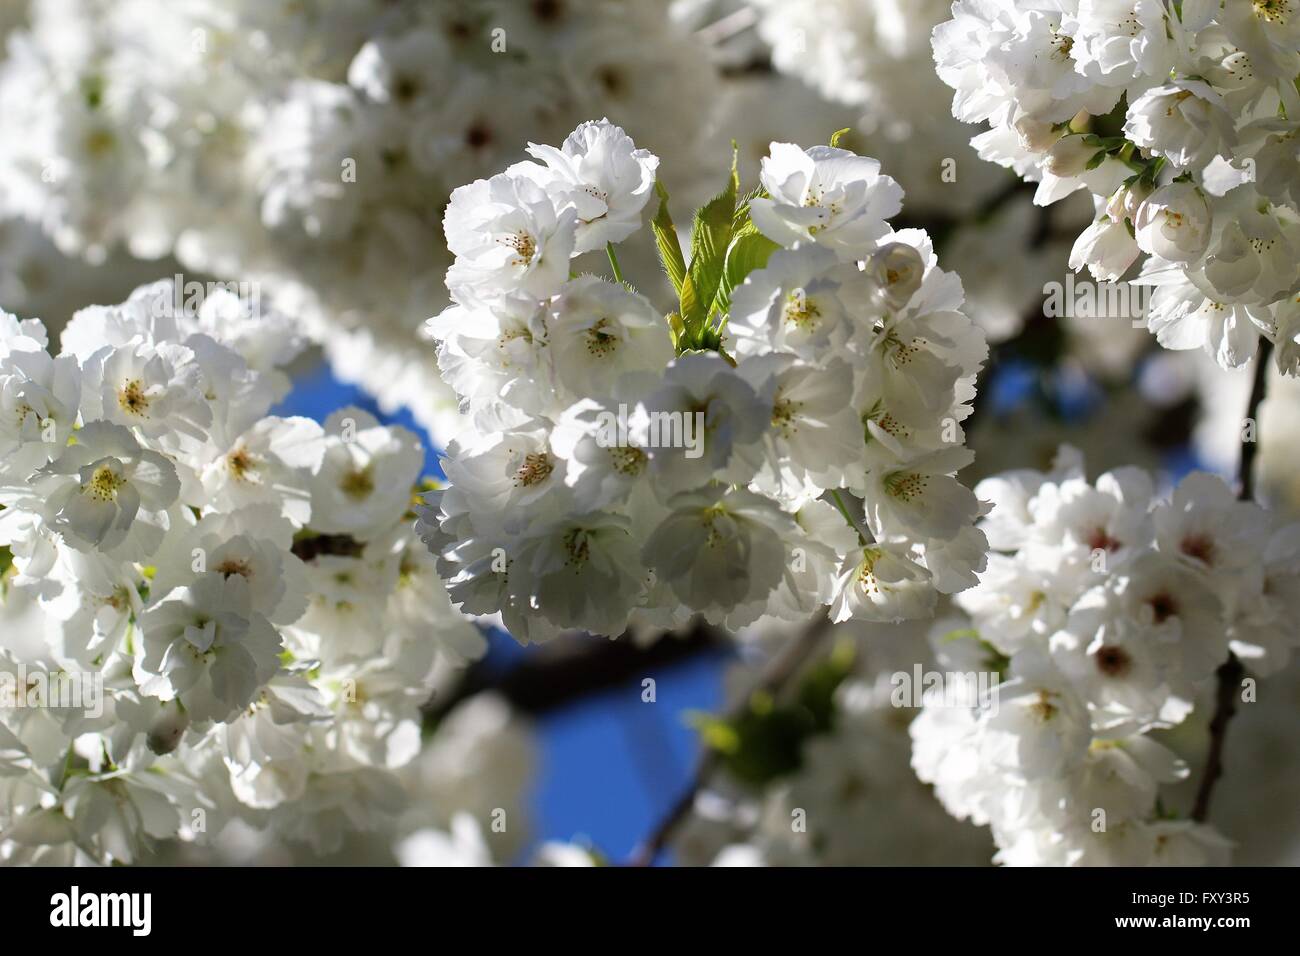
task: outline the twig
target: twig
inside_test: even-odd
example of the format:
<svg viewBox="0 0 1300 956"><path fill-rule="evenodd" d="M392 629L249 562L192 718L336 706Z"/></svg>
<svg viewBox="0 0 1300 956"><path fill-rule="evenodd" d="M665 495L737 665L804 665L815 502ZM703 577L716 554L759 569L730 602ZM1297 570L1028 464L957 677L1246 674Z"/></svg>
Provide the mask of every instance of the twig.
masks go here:
<svg viewBox="0 0 1300 956"><path fill-rule="evenodd" d="M762 677L730 716L737 719L744 714L754 693L775 694L793 676L818 646L830 628L829 614L823 609L795 640L788 643L770 662ZM717 751L710 749L705 752L694 776L648 837L636 850L629 861L631 866L650 866L691 810L699 793L705 786L720 762Z"/></svg>
<svg viewBox="0 0 1300 956"><path fill-rule="evenodd" d="M1208 815L1210 802L1215 784L1224 773L1223 756L1228 726L1236 711L1236 698L1245 668L1234 653L1230 652L1228 658L1216 671L1217 684L1215 709L1209 725L1210 741L1206 761L1198 787L1192 814L1194 820L1204 822ZM1252 501L1254 491L1254 462L1258 446L1258 411L1265 395L1272 345L1269 340L1261 338L1255 361L1254 377L1247 412L1252 427L1247 431L1243 426L1239 471L1241 500Z"/></svg>
<svg viewBox="0 0 1300 956"><path fill-rule="evenodd" d="M1235 654L1230 653L1228 659L1217 670L1217 686L1215 711L1209 726L1210 744L1204 769L1198 788L1192 815L1193 820L1204 822L1208 815L1209 805L1215 783L1223 774L1223 752L1228 724L1236 711L1235 702L1238 687L1245 670Z"/></svg>
<svg viewBox="0 0 1300 956"><path fill-rule="evenodd" d="M1254 377L1247 415L1253 426L1250 430L1251 441L1246 441L1244 434L1240 453L1239 476L1241 485L1240 498L1248 502L1254 498L1254 464L1259 444L1258 425L1258 409L1264 399L1273 345L1267 338L1261 338L1255 361Z"/></svg>

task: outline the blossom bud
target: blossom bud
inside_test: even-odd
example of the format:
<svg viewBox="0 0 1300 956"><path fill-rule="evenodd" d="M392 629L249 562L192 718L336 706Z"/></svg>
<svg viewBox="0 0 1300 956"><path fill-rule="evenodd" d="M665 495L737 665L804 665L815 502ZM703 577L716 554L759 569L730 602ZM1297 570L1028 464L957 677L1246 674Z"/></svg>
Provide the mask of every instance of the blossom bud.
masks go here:
<svg viewBox="0 0 1300 956"><path fill-rule="evenodd" d="M160 704L158 712L150 724L146 737L147 747L156 755L165 755L175 750L189 725L190 721L189 714L180 706L179 701L173 700Z"/></svg>
<svg viewBox="0 0 1300 956"><path fill-rule="evenodd" d="M1105 211L1108 216L1116 222L1121 222L1125 219L1135 220L1139 206L1151 193L1153 187L1144 180L1139 180L1128 186L1122 186L1113 193L1107 203Z"/></svg>
<svg viewBox="0 0 1300 956"><path fill-rule="evenodd" d="M1035 153L1042 153L1047 151L1060 140L1062 134L1054 128L1053 124L1042 121L1029 116L1023 116L1014 122L1013 127L1021 147L1026 150Z"/></svg>
<svg viewBox="0 0 1300 956"><path fill-rule="evenodd" d="M880 295L890 306L898 308L906 304L920 287L925 269L923 260L915 248L905 243L893 242L885 245L872 254L866 263L866 272L876 282Z"/></svg>
<svg viewBox="0 0 1300 956"><path fill-rule="evenodd" d="M1078 175L1085 171L1088 163L1098 151L1097 147L1084 144L1082 135L1072 134L1063 137L1048 150L1044 163L1045 169L1054 176L1064 178Z"/></svg>

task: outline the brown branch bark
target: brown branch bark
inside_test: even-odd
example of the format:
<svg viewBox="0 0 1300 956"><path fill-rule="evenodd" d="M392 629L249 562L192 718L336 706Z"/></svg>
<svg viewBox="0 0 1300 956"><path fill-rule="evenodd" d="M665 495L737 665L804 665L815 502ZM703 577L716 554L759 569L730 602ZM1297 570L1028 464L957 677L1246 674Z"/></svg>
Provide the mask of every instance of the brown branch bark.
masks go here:
<svg viewBox="0 0 1300 956"><path fill-rule="evenodd" d="M1223 755L1228 725L1236 711L1235 700L1245 670L1235 654L1230 653L1227 661L1217 669L1216 707L1209 726L1210 742L1206 763L1200 780L1191 817L1198 822L1203 822L1207 819L1211 797L1216 782L1223 774Z"/></svg>
<svg viewBox="0 0 1300 956"><path fill-rule="evenodd" d="M1209 726L1210 741L1206 761L1198 787L1192 813L1193 820L1204 822L1207 818L1214 787L1224 772L1224 751L1229 724L1236 711L1236 698L1245 670L1239 659L1230 651L1228 658L1216 671L1216 704ZM1253 384L1246 414L1253 424L1249 434L1252 440L1246 440L1244 425L1239 467L1240 499L1251 502L1255 493L1254 465L1258 447L1258 412L1265 395L1272 348L1270 340L1261 338L1255 361Z"/></svg>

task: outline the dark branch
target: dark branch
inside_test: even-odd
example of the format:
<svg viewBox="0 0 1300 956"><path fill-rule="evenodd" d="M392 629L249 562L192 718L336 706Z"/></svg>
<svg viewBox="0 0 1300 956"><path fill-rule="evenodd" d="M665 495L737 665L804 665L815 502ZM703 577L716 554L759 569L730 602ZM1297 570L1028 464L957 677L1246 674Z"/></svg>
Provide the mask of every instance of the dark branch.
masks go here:
<svg viewBox="0 0 1300 956"><path fill-rule="evenodd" d="M1192 815L1193 820L1204 822L1208 815L1210 801L1215 783L1223 774L1223 753L1228 725L1236 710L1235 703L1239 685L1244 674L1244 668L1235 654L1230 653L1227 661L1219 667L1216 673L1217 678L1216 707L1209 726L1210 744L1206 762L1198 788Z"/></svg>
<svg viewBox="0 0 1300 956"><path fill-rule="evenodd" d="M724 633L701 622L681 637L665 636L649 646L638 646L629 634L614 640L583 634L564 635L535 649L518 663L504 668L486 659L469 667L451 690L435 696L425 707L426 721L437 722L462 701L489 688L503 695L515 709L530 715L540 714L594 693L625 685L629 682L653 675L653 671L709 652L720 653L730 645Z"/></svg>
<svg viewBox="0 0 1300 956"><path fill-rule="evenodd" d="M304 562L309 562L322 555L334 555L348 557L358 557L363 553L364 545L348 535L337 535L324 534L303 536L294 541L291 547L292 553Z"/></svg>
<svg viewBox="0 0 1300 956"><path fill-rule="evenodd" d="M1254 465L1259 445L1259 434L1258 411L1265 395L1273 345L1268 339L1261 338L1255 361L1254 376L1247 416L1251 420L1250 441L1245 440L1244 423L1240 457L1239 474L1241 488L1240 495L1242 500L1249 501L1253 499L1255 486L1254 473Z"/></svg>
<svg viewBox="0 0 1300 956"><path fill-rule="evenodd" d="M1192 814L1194 820L1204 822L1208 815L1210 802L1215 784L1224 773L1223 756L1228 726L1236 711L1236 698L1245 670L1239 659L1232 652L1216 672L1217 683L1215 709L1209 725L1210 742L1205 765L1198 788ZM1255 361L1253 384L1247 411L1251 426L1247 432L1244 421L1239 465L1240 499L1251 502L1254 494L1254 464L1258 446L1258 412L1265 395L1272 347L1270 340L1261 338Z"/></svg>
<svg viewBox="0 0 1300 956"><path fill-rule="evenodd" d="M731 716L736 719L743 715L754 693L765 692L775 695L810 657L830 628L830 619L824 611L814 618L799 636L786 644L778 654L772 658L765 672L753 689L740 703ZM668 843L677 828L687 817L699 792L703 789L719 764L719 757L717 751L709 750L703 755L695 775L643 844L637 848L629 862L634 866L650 866Z"/></svg>

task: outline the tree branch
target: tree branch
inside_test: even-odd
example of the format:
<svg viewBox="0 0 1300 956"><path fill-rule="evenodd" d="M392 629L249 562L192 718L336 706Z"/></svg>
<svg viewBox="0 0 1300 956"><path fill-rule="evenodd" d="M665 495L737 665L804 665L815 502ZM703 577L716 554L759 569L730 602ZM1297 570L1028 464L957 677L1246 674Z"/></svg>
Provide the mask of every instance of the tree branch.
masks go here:
<svg viewBox="0 0 1300 956"><path fill-rule="evenodd" d="M1244 432L1241 446L1239 476L1241 486L1240 495L1242 500L1249 501L1253 499L1255 486L1254 475L1254 465L1259 445L1258 410L1265 396L1269 368L1273 345L1268 339L1261 337L1255 361L1253 384L1246 417L1253 423L1250 433L1252 440L1246 442Z"/></svg>
<svg viewBox="0 0 1300 956"><path fill-rule="evenodd" d="M730 716L735 720L743 715L753 695L762 692L775 695L811 656L831 627L828 612L824 609L806 627L798 637L788 643L770 661L763 675ZM629 861L631 866L650 866L665 847L680 824L685 820L693 806L697 795L705 786L721 761L717 751L710 749L702 757L695 775L648 837L636 850Z"/></svg>
<svg viewBox="0 0 1300 956"><path fill-rule="evenodd" d="M1208 816L1210 802L1216 782L1224 773L1223 756L1228 726L1236 711L1236 697L1245 669L1236 655L1230 651L1228 658L1216 671L1217 684L1215 709L1209 725L1210 741L1206 761L1198 787L1192 814L1194 820L1204 822ZM1265 396L1272 346L1268 339L1261 338L1255 361L1253 384L1246 414L1252 425L1247 432L1245 420L1243 426L1239 471L1241 501L1252 501L1254 493L1254 464L1258 446L1258 410Z"/></svg>
<svg viewBox="0 0 1300 956"><path fill-rule="evenodd" d="M436 723L462 701L490 688L502 695L517 711L535 716L575 700L649 675L652 669L668 666L708 652L722 652L730 643L724 632L698 621L684 636L665 636L648 646L638 646L629 634L614 641L583 634L564 635L533 650L518 663L503 668L486 658L470 666L450 690L437 694L423 707L426 721Z"/></svg>
<svg viewBox="0 0 1300 956"><path fill-rule="evenodd" d="M1216 707L1209 726L1210 744L1205 765L1198 788L1192 814L1194 820L1204 822L1208 815L1210 801L1215 783L1223 774L1223 753L1228 725L1236 710L1235 701L1244 669L1236 654L1230 653L1227 661L1217 669Z"/></svg>

